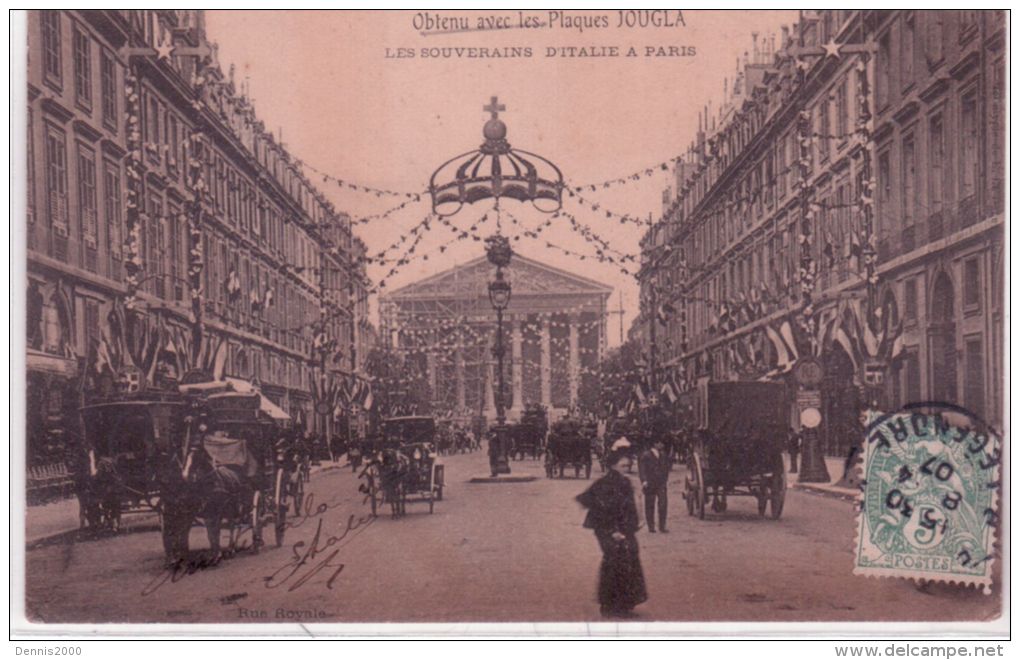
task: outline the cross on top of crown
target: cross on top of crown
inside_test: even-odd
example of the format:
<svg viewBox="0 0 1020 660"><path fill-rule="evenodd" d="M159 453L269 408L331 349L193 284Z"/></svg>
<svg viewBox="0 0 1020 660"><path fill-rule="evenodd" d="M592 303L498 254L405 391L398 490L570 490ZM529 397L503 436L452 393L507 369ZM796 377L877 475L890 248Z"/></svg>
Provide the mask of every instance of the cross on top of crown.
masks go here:
<svg viewBox="0 0 1020 660"><path fill-rule="evenodd" d="M490 113L492 119L498 119L498 113L506 110L505 105L499 104L497 96L492 96L490 104L483 107L483 110Z"/></svg>

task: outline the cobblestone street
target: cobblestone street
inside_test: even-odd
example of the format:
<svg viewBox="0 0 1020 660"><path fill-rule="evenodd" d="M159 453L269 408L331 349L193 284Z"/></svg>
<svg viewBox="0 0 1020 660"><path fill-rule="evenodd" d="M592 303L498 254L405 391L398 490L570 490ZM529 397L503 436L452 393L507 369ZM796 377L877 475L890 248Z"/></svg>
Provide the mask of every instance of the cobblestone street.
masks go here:
<svg viewBox="0 0 1020 660"><path fill-rule="evenodd" d="M576 479L546 480L538 461L513 462L514 473L540 477L530 483L470 484L470 477L488 474L484 452L446 457L447 489L431 516L426 503L410 503L404 519L370 518L349 468L329 470L313 476L314 507L329 505L324 513L294 520L282 548L270 546L257 555L244 552L216 566L172 579L163 571L159 531L152 527L97 540L62 539L27 552L27 612L31 619L49 622L283 622L297 619L336 622L426 622L599 620L594 591L600 553L591 532L581 527L583 511L572 499L590 483ZM781 521L758 517L754 500L732 498L728 512L701 520L687 516L682 497L683 469L678 467L670 480L670 534L638 534L651 599L637 609L642 621L667 620L682 621L983 620L996 616L997 599L976 591L936 584L923 592L907 581L851 576L854 516L852 503L790 489ZM190 542L197 551L208 546L203 529L193 528ZM296 563L314 547L321 551L295 571Z"/></svg>

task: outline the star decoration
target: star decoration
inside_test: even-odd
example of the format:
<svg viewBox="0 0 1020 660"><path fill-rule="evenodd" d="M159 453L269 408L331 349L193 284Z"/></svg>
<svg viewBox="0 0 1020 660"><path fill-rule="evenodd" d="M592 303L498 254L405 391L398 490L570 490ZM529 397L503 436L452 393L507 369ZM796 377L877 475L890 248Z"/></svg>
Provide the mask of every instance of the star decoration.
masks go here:
<svg viewBox="0 0 1020 660"><path fill-rule="evenodd" d="M166 36L160 44L156 46L157 58L161 60L169 60L175 48L170 39Z"/></svg>
<svg viewBox="0 0 1020 660"><path fill-rule="evenodd" d="M825 57L834 57L839 58L840 54L841 45L835 42L835 40L831 40L822 46L825 52Z"/></svg>

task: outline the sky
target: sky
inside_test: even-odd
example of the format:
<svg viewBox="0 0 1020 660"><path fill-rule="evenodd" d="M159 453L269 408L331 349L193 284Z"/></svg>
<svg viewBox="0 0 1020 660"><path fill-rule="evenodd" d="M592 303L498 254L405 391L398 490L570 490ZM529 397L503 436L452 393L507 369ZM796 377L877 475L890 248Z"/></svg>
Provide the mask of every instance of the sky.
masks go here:
<svg viewBox="0 0 1020 660"><path fill-rule="evenodd" d="M246 81L259 118L308 166L347 182L395 191L423 192L433 171L450 157L479 148L489 99L496 94L507 109L501 113L511 146L542 155L559 166L568 185L584 185L642 173L640 181L582 194L600 207L598 213L565 195L563 208L622 253L638 255L642 227L605 218L604 210L648 219L661 215L663 191L673 179L657 165L683 153L697 133L699 114L707 102L718 109L725 79L732 83L738 59L752 49L753 33L764 39L796 21L796 11L666 11L641 16L641 12L523 10L540 27L519 29L519 9L478 12L440 11L207 11L207 29L225 73L234 64L236 82ZM535 239L524 237L512 244L521 254L595 279L615 288L609 306L623 305L626 327L639 310L637 282L615 265L571 256L546 245L547 241L583 255L594 253L563 217ZM385 290L391 290L483 255L483 244L469 239L438 253L438 246L454 238L452 231L435 221L415 251L417 257L388 280ZM396 213L355 228L373 254L387 247L429 215L428 195ZM338 187L305 170L336 207L358 217L381 213L402 201ZM507 199L500 204L523 226L532 229L549 218L528 205ZM493 208L490 199L464 208L449 220L465 229ZM531 57L467 57L475 49L531 48ZM618 57L563 57L569 46L600 54L616 46ZM477 19L510 24L508 29L478 31ZM619 344L618 319L610 319L609 346ZM368 275L378 282L391 266L372 265ZM513 236L521 231L503 216L503 233ZM491 219L477 230L484 236L496 230ZM471 30L456 30L465 17ZM639 25L644 18L660 25Z"/></svg>

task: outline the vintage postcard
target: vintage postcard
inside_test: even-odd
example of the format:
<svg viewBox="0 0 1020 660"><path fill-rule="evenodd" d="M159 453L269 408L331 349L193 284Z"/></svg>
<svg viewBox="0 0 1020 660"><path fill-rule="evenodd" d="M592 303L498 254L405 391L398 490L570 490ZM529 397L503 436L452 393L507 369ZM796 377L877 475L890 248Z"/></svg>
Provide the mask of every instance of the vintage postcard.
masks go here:
<svg viewBox="0 0 1020 660"><path fill-rule="evenodd" d="M1004 634L1009 617L1006 280L1008 12L996 10L505 10L297 11L75 9L21 11L11 29L26 51L13 92L14 254L26 270L12 284L18 341L13 428L17 596L22 634L95 632L126 624L269 634L451 634L673 635L810 634Z"/></svg>

